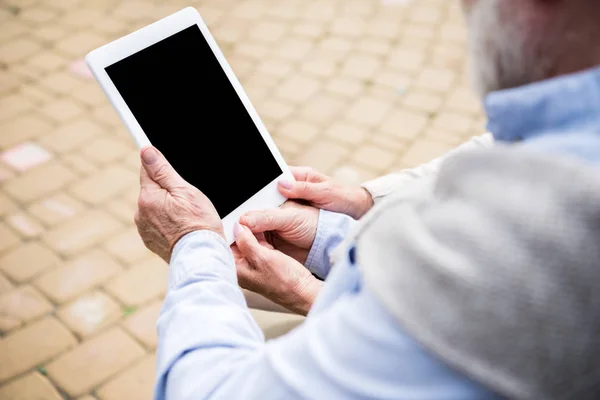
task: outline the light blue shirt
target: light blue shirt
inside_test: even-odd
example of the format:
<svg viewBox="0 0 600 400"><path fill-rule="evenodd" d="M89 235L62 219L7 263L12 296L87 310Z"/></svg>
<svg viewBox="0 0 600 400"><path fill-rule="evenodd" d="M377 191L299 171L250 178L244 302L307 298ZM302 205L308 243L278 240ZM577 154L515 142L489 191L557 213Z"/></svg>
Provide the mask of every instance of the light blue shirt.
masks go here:
<svg viewBox="0 0 600 400"><path fill-rule="evenodd" d="M497 396L444 363L410 337L380 304L374 295L361 286L361 277L353 259L353 249L331 270L329 254L342 240L353 221L342 215L320 211L318 232L306 264L313 273L328 278L305 322L289 334L267 342L250 314L237 283L234 262L229 248L222 238L212 232L200 231L188 234L177 243L171 261L168 292L158 322L157 379L155 398L174 400L211 398L220 399L290 399L299 398L322 399L491 399ZM492 94L486 100L490 130L498 141L526 141L526 145L538 151L563 152L594 162L600 159L600 71L593 70Z"/></svg>

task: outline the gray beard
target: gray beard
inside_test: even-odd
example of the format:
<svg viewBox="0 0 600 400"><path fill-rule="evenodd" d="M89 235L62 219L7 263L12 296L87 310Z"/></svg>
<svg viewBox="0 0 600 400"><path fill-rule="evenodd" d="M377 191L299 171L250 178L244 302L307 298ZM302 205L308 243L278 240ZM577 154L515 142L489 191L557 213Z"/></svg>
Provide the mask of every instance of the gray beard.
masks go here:
<svg viewBox="0 0 600 400"><path fill-rule="evenodd" d="M493 91L519 86L535 81L540 74L542 63L533 51L528 51L523 33L517 28L502 20L501 0L484 0L476 2L466 17L469 30L469 43L471 58L472 79L475 89L482 97Z"/></svg>

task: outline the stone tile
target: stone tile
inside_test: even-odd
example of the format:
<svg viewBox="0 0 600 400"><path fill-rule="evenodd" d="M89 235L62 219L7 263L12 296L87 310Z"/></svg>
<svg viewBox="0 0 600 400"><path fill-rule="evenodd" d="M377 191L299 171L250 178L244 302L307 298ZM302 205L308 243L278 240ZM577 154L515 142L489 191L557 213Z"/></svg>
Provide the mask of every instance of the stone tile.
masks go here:
<svg viewBox="0 0 600 400"><path fill-rule="evenodd" d="M98 291L93 291L82 296L70 303L61 307L57 311L56 316L74 332L81 337L88 336L109 325L118 320L121 316L121 308L116 302L106 295Z"/></svg>
<svg viewBox="0 0 600 400"><path fill-rule="evenodd" d="M151 253L145 246L136 228L134 227L105 242L104 247L107 252L123 263L129 265L148 257Z"/></svg>
<svg viewBox="0 0 600 400"><path fill-rule="evenodd" d="M56 48L68 56L73 57L80 57L92 50L107 43L106 39L98 34L92 32L83 31L70 35L56 43Z"/></svg>
<svg viewBox="0 0 600 400"><path fill-rule="evenodd" d="M315 139L319 132L315 126L308 123L297 120L290 120L289 122L285 122L277 131L279 134L294 140L300 143L309 143Z"/></svg>
<svg viewBox="0 0 600 400"><path fill-rule="evenodd" d="M416 23L432 25L440 22L443 17L440 7L429 6L425 5L419 5L413 9L410 15L411 21Z"/></svg>
<svg viewBox="0 0 600 400"><path fill-rule="evenodd" d="M352 160L368 168L378 171L384 171L392 165L396 157L394 153L373 145L366 145L360 147L351 157Z"/></svg>
<svg viewBox="0 0 600 400"><path fill-rule="evenodd" d="M4 275L0 274L0 295L12 290L13 286L10 282Z"/></svg>
<svg viewBox="0 0 600 400"><path fill-rule="evenodd" d="M40 80L40 85L44 88L55 94L62 94L64 95L73 93L75 88L77 88L80 84L80 80L76 78L67 72L62 70L50 74L46 76ZM51 54L64 60L63 58L59 56L54 53L49 53Z"/></svg>
<svg viewBox="0 0 600 400"><path fill-rule="evenodd" d="M455 111L460 113L464 113L474 115L481 115L482 111L481 103L474 91L468 88L458 87L452 92L451 92L446 101L446 108L451 111Z"/></svg>
<svg viewBox="0 0 600 400"><path fill-rule="evenodd" d="M122 399L135 400L144 400L152 398L155 380L156 370L156 359L154 355L150 355L145 357L140 361L102 386L96 391L101 400L118 400Z"/></svg>
<svg viewBox="0 0 600 400"><path fill-rule="evenodd" d="M267 100L257 105L258 112L261 117L271 119L275 121L279 121L284 119L291 115L294 110L292 106L281 101Z"/></svg>
<svg viewBox="0 0 600 400"><path fill-rule="evenodd" d="M28 239L36 237L40 235L44 230L43 226L34 219L25 213L21 212L19 213L13 214L6 217L6 223L15 231L21 235L21 237Z"/></svg>
<svg viewBox="0 0 600 400"><path fill-rule="evenodd" d="M18 62L40 50L40 45L36 42L30 39L24 37L8 41L1 45L0 46L0 63L11 64Z"/></svg>
<svg viewBox="0 0 600 400"><path fill-rule="evenodd" d="M421 113L404 110L398 110L392 112L386 117L381 125L381 131L392 135L400 139L411 140L417 137L422 130L424 129L428 122L428 117Z"/></svg>
<svg viewBox="0 0 600 400"><path fill-rule="evenodd" d="M39 106L43 105L54 100L54 94L48 91L47 89L37 82L22 83L19 89L19 93L25 96Z"/></svg>
<svg viewBox="0 0 600 400"><path fill-rule="evenodd" d="M75 176L71 171L58 162L50 162L36 168L30 170L4 184L4 191L14 198L22 202L27 203L41 198L61 188L70 182L74 180Z"/></svg>
<svg viewBox="0 0 600 400"><path fill-rule="evenodd" d="M76 172L84 176L86 176L98 172L100 167L97 165L92 163L86 158L79 154L79 152L75 152L77 153L67 154L62 157L62 161L64 165Z"/></svg>
<svg viewBox="0 0 600 400"><path fill-rule="evenodd" d="M334 96L324 93L322 93L315 96L302 107L299 113L300 117L315 124L317 126L322 126L336 119L347 106L346 101Z"/></svg>
<svg viewBox="0 0 600 400"><path fill-rule="evenodd" d="M346 59L341 70L341 75L361 80L369 80L373 78L382 67L381 58L373 56L360 54L358 55L352 55Z"/></svg>
<svg viewBox="0 0 600 400"><path fill-rule="evenodd" d="M366 27L364 19L356 17L337 17L333 22L330 28L331 34L353 38L357 38L361 36L364 32Z"/></svg>
<svg viewBox="0 0 600 400"><path fill-rule="evenodd" d="M312 41L302 38L292 37L281 41L280 42L279 46L275 49L274 54L278 55L281 58L286 59L292 61L298 61L304 59L312 49L313 45Z"/></svg>
<svg viewBox="0 0 600 400"><path fill-rule="evenodd" d="M122 199L112 199L106 203L105 209L113 215L118 218L123 222L130 224L133 222L135 212L137 205L135 202L128 202Z"/></svg>
<svg viewBox="0 0 600 400"><path fill-rule="evenodd" d="M52 226L64 221L78 214L85 208L83 204L70 196L63 193L58 193L58 194L45 198L32 204L28 209L29 213L34 216L47 226Z"/></svg>
<svg viewBox="0 0 600 400"><path fill-rule="evenodd" d="M0 331L7 332L33 319L38 318L48 313L53 310L52 304L47 300L35 289L28 285L24 285L0 296Z"/></svg>
<svg viewBox="0 0 600 400"><path fill-rule="evenodd" d="M34 400L62 400L63 398L53 386L49 380L38 372L31 372L1 387L0 388L0 399L7 400L25 400L29 399Z"/></svg>
<svg viewBox="0 0 600 400"><path fill-rule="evenodd" d="M402 161L406 166L411 167L419 165L430 161L444 154L454 147L438 141L422 140L417 142L409 148L403 156Z"/></svg>
<svg viewBox="0 0 600 400"><path fill-rule="evenodd" d="M367 136L367 130L363 128L356 126L356 124L351 124L344 121L333 123L333 125L325 132L331 138L349 145L357 145L361 143Z"/></svg>
<svg viewBox="0 0 600 400"><path fill-rule="evenodd" d="M153 257L127 270L105 285L107 291L121 302L127 306L135 306L140 305L158 297L163 297L167 285L168 265L161 259L157 257ZM145 282L141 286L140 282Z"/></svg>
<svg viewBox="0 0 600 400"><path fill-rule="evenodd" d="M406 107L414 110L423 112L432 113L436 112L440 108L442 104L442 100L441 96L428 92L416 90L412 90L405 94L401 100L401 104Z"/></svg>
<svg viewBox="0 0 600 400"><path fill-rule="evenodd" d="M104 130L100 126L93 122L83 118L60 125L59 127L43 137L39 141L44 147L58 153L62 153L70 151L88 142L97 136L103 134Z"/></svg>
<svg viewBox="0 0 600 400"><path fill-rule="evenodd" d="M415 86L420 88L438 92L445 92L449 90L455 81L456 77L454 72L446 69L432 68L424 68L417 77L415 82Z"/></svg>
<svg viewBox="0 0 600 400"><path fill-rule="evenodd" d="M124 157L130 151L130 147L127 146L120 141L107 137L98 137L83 147L81 151L83 156L88 159L99 164L106 164L117 160Z"/></svg>
<svg viewBox="0 0 600 400"><path fill-rule="evenodd" d="M43 25L36 28L29 32L33 37L41 43L51 43L66 36L69 32L68 30L61 26L54 24L47 25Z"/></svg>
<svg viewBox="0 0 600 400"><path fill-rule="evenodd" d="M51 270L35 280L34 284L39 289L54 302L60 304L64 303L105 282L118 274L122 271L122 267L106 253L100 250L92 250L58 268Z"/></svg>
<svg viewBox="0 0 600 400"><path fill-rule="evenodd" d="M462 114L451 112L442 112L437 115L433 122L433 126L442 129L452 132L463 134L467 134L472 129L474 120L469 117Z"/></svg>
<svg viewBox="0 0 600 400"><path fill-rule="evenodd" d="M92 107L100 106L101 105L105 105L108 101L105 95L97 84L95 83L84 83L77 86L71 93L72 97L83 103L85 105Z"/></svg>
<svg viewBox="0 0 600 400"><path fill-rule="evenodd" d="M31 23L33 26L45 23L51 20L57 16L56 11L52 9L43 7L35 7L31 8L26 8L23 12L19 13L19 19Z"/></svg>
<svg viewBox="0 0 600 400"><path fill-rule="evenodd" d="M24 96L19 94L13 94L0 97L0 124L23 113L32 109L34 105L31 101Z"/></svg>
<svg viewBox="0 0 600 400"><path fill-rule="evenodd" d="M40 113L50 119L60 123L63 123L73 119L83 113L83 108L79 105L73 101L67 98L65 98L56 100L40 109Z"/></svg>
<svg viewBox="0 0 600 400"><path fill-rule="evenodd" d="M333 60L315 58L302 63L302 71L306 73L314 75L320 78L328 78L338 74L339 64L337 61Z"/></svg>
<svg viewBox="0 0 600 400"><path fill-rule="evenodd" d="M20 330L6 336L0 342L0 351L3 361L0 365L0 382L5 381L49 360L64 351L72 347L76 344L76 339L59 321L52 317L46 317L41 320L33 323Z"/></svg>
<svg viewBox="0 0 600 400"><path fill-rule="evenodd" d="M276 42L282 38L287 29L286 24L281 22L269 21L265 21L257 24L251 28L248 34L250 38L271 43Z"/></svg>
<svg viewBox="0 0 600 400"><path fill-rule="evenodd" d="M70 187L69 191L73 196L90 204L98 205L108 200L129 187L139 187L139 179L138 175L127 169L118 165L112 165L85 179L78 182Z"/></svg>
<svg viewBox="0 0 600 400"><path fill-rule="evenodd" d="M334 94L346 97L353 98L360 94L364 90L364 85L359 81L353 79L347 78L333 78L327 83L326 90Z"/></svg>
<svg viewBox="0 0 600 400"><path fill-rule="evenodd" d="M109 128L121 127L123 123L114 109L110 104L106 103L102 106L97 107L93 113L95 120L104 126L111 127Z"/></svg>
<svg viewBox="0 0 600 400"><path fill-rule="evenodd" d="M13 213L17 210L17 204L7 196L0 192L0 217L2 217L8 214Z"/></svg>
<svg viewBox="0 0 600 400"><path fill-rule="evenodd" d="M329 170L339 162L342 158L348 154L348 150L344 147L332 141L319 141L309 148L300 156L296 159L296 164L303 166L310 166L324 173L328 173Z"/></svg>
<svg viewBox="0 0 600 400"><path fill-rule="evenodd" d="M16 246L20 241L18 237L15 232L10 229L7 225L0 221L0 254Z"/></svg>
<svg viewBox="0 0 600 400"><path fill-rule="evenodd" d="M62 355L46 367L50 378L70 396L76 396L86 393L121 370L144 354L143 349L131 338L118 328L114 328L91 339L82 343L72 350Z"/></svg>
<svg viewBox="0 0 600 400"><path fill-rule="evenodd" d="M28 142L24 142L0 154L0 160L13 169L22 172L42 164L50 160L52 156L49 152L42 147L36 144Z"/></svg>
<svg viewBox="0 0 600 400"><path fill-rule="evenodd" d="M45 271L53 268L59 265L61 261L47 246L37 241L31 241L22 244L16 248L4 254L0 258L0 270L13 280L20 283L25 282Z"/></svg>
<svg viewBox="0 0 600 400"><path fill-rule="evenodd" d="M30 114L28 115L23 115L17 118L8 121L0 126L0 132L3 132L0 136L0 149L6 149L25 141L36 138L51 130L51 125L47 120L40 117L35 114Z"/></svg>
<svg viewBox="0 0 600 400"><path fill-rule="evenodd" d="M361 125L374 126L380 123L391 107L390 103L373 98L365 97L357 100L349 109L346 115L348 120Z"/></svg>
<svg viewBox="0 0 600 400"><path fill-rule="evenodd" d="M403 71L414 73L422 69L425 59L425 54L418 50L401 47L391 52L388 56L387 63L390 67Z"/></svg>
<svg viewBox="0 0 600 400"><path fill-rule="evenodd" d="M7 41L7 40L21 35L29 29L27 25L22 22L15 19L10 19L6 21L2 21L2 30L0 30L0 41Z"/></svg>
<svg viewBox="0 0 600 400"><path fill-rule="evenodd" d="M276 95L281 98L292 103L304 103L317 93L320 85L318 80L312 78L299 75L295 75L283 83L276 92Z"/></svg>
<svg viewBox="0 0 600 400"><path fill-rule="evenodd" d="M152 349L156 349L157 343L157 330L156 326L158 317L162 306L162 300L154 302L147 306L137 311L123 321L122 326L131 334L148 348Z"/></svg>
<svg viewBox="0 0 600 400"><path fill-rule="evenodd" d="M392 46L391 42L380 38L365 37L358 41L357 45L356 50L367 54L379 56L387 56L391 52Z"/></svg>

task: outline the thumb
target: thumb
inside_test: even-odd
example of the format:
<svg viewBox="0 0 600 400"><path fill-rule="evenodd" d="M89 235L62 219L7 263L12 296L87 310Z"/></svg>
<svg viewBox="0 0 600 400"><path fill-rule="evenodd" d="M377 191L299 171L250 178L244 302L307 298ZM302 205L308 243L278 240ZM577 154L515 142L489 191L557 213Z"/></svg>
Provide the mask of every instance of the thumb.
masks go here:
<svg viewBox="0 0 600 400"><path fill-rule="evenodd" d="M170 191L185 182L177 172L173 168L163 155L154 147L147 147L142 149L141 154L142 162L142 166L149 179L168 191Z"/></svg>
<svg viewBox="0 0 600 400"><path fill-rule="evenodd" d="M250 212L244 215L240 218L240 222L249 228L253 233L282 230L289 226L294 220L298 210L291 208L282 208L280 209L276 209L261 211Z"/></svg>
<svg viewBox="0 0 600 400"><path fill-rule="evenodd" d="M281 194L288 198L305 200L313 202L318 202L326 195L329 184L329 182L321 182L315 183L303 181L284 181L286 180L278 182L278 188Z"/></svg>
<svg viewBox="0 0 600 400"><path fill-rule="evenodd" d="M266 264L270 258L272 250L260 244L254 234L247 228L237 223L235 224L234 231L235 241L239 251L253 266L260 266Z"/></svg>

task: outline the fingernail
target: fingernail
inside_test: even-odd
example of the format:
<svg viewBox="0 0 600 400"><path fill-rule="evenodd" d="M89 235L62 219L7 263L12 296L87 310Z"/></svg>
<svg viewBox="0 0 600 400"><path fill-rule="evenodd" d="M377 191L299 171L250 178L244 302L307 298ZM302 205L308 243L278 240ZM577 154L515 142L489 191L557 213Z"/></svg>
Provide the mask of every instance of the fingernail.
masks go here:
<svg viewBox="0 0 600 400"><path fill-rule="evenodd" d="M241 232L242 232L243 228L240 224L239 222L235 222L233 230L234 236L236 239Z"/></svg>
<svg viewBox="0 0 600 400"><path fill-rule="evenodd" d="M142 159L144 163L149 165L154 163L158 158L158 154L154 148L147 148L149 149L145 149L142 153Z"/></svg>
<svg viewBox="0 0 600 400"><path fill-rule="evenodd" d="M288 189L288 190L292 188L292 183L290 181L286 180L283 180L279 182L280 186L284 188L284 189Z"/></svg>

